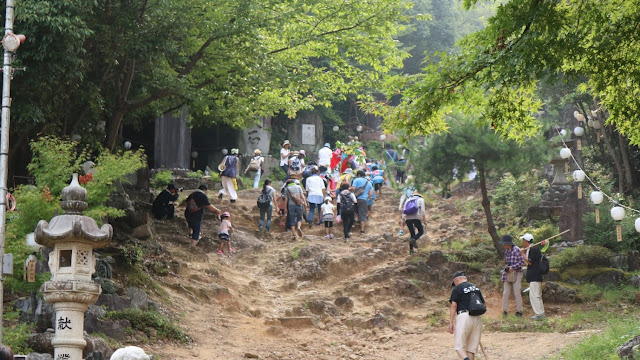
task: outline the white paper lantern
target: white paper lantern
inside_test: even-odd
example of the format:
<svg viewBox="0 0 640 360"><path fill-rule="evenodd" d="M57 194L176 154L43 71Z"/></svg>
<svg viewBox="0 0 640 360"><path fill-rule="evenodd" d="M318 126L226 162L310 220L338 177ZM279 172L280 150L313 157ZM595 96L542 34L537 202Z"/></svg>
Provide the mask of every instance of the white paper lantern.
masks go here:
<svg viewBox="0 0 640 360"><path fill-rule="evenodd" d="M386 139L386 135L382 134L381 134L379 138L381 141L385 141Z"/></svg>
<svg viewBox="0 0 640 360"><path fill-rule="evenodd" d="M360 125L358 125L356 129L359 133L360 132L363 130L363 127Z"/></svg>
<svg viewBox="0 0 640 360"><path fill-rule="evenodd" d="M80 142L82 138L79 134L74 134L71 136L71 140L75 142Z"/></svg>
<svg viewBox="0 0 640 360"><path fill-rule="evenodd" d="M574 134L579 137L583 136L584 134L584 128L583 128L579 126L574 128Z"/></svg>
<svg viewBox="0 0 640 360"><path fill-rule="evenodd" d="M581 170L575 170L573 173L573 175L574 181L579 182L581 182L585 180L586 174Z"/></svg>
<svg viewBox="0 0 640 360"><path fill-rule="evenodd" d="M596 205L598 205L602 203L604 199L603 193L599 191L592 191L590 197L591 201Z"/></svg>
<svg viewBox="0 0 640 360"><path fill-rule="evenodd" d="M132 145L133 144L129 141L125 141L123 145L124 149L127 150L131 149Z"/></svg>
<svg viewBox="0 0 640 360"><path fill-rule="evenodd" d="M640 218L637 218L635 221L635 228L637 232L640 232Z"/></svg>
<svg viewBox="0 0 640 360"><path fill-rule="evenodd" d="M191 153L191 157L194 159L196 159L198 156L198 152L196 151L194 151Z"/></svg>
<svg viewBox="0 0 640 360"><path fill-rule="evenodd" d="M589 127L593 127L593 120L589 119L587 122L587 124Z"/></svg>
<svg viewBox="0 0 640 360"><path fill-rule="evenodd" d="M224 150L223 148L221 152L223 156L226 156L228 154L228 150L225 148Z"/></svg>
<svg viewBox="0 0 640 360"><path fill-rule="evenodd" d="M597 130L601 128L601 122L598 120L594 120L593 123L593 128Z"/></svg>
<svg viewBox="0 0 640 360"><path fill-rule="evenodd" d="M567 131L564 129L563 128L560 132L560 134L563 138L564 137L567 135Z"/></svg>
<svg viewBox="0 0 640 360"><path fill-rule="evenodd" d="M339 129L340 128L336 125L337 126L333 126L332 130L335 132L337 132Z"/></svg>
<svg viewBox="0 0 640 360"><path fill-rule="evenodd" d="M571 150L568 148L565 147L560 150L560 157L563 159L569 159L571 156Z"/></svg>
<svg viewBox="0 0 640 360"><path fill-rule="evenodd" d="M619 221L623 220L624 216L625 216L625 212L624 208L619 206L614 206L610 211L611 216L615 221Z"/></svg>

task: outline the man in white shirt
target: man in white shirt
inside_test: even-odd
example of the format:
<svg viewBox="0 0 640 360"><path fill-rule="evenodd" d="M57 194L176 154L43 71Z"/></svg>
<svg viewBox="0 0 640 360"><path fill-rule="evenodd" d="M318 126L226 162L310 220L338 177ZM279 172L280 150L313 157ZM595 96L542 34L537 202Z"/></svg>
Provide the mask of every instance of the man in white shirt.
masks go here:
<svg viewBox="0 0 640 360"><path fill-rule="evenodd" d="M332 156L332 151L329 143L325 143L323 148L320 149L318 153L318 166L324 166L328 168L330 167L331 160Z"/></svg>

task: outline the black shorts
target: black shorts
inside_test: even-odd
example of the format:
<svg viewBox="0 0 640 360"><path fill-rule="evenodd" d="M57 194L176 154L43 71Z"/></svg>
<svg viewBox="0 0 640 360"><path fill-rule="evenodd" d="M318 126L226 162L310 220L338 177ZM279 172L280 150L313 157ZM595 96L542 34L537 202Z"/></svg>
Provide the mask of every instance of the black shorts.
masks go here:
<svg viewBox="0 0 640 360"><path fill-rule="evenodd" d="M220 233L219 235L218 233L219 238L223 241L227 242L231 239L230 238L229 234Z"/></svg>
<svg viewBox="0 0 640 360"><path fill-rule="evenodd" d="M374 189L375 191L379 191L381 188L383 184L384 183L378 183L374 184Z"/></svg>
<svg viewBox="0 0 640 360"><path fill-rule="evenodd" d="M332 228L333 226L333 221L324 221L325 228Z"/></svg>

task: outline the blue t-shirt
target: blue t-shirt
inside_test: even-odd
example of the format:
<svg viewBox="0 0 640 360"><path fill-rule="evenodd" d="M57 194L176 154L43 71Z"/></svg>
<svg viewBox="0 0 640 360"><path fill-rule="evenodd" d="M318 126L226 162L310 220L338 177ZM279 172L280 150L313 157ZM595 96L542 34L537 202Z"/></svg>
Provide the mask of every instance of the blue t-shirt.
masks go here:
<svg viewBox="0 0 640 360"><path fill-rule="evenodd" d="M369 195L369 191L372 190L372 185L366 178L360 177L353 180L352 185L356 190L353 191L355 192L359 188L364 187L364 191L361 195L356 198L359 199L367 200Z"/></svg>

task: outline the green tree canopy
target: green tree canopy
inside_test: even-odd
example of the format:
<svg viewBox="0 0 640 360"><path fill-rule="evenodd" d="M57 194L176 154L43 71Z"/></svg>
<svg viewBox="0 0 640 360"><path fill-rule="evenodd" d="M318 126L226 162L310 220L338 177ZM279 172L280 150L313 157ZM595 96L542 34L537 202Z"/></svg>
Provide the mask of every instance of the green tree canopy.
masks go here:
<svg viewBox="0 0 640 360"><path fill-rule="evenodd" d="M292 116L298 111L320 105L329 105L332 99L343 99L348 94L366 94L388 69L401 66L404 55L393 38L403 27L404 11L411 5L404 0L303 0L219 0L23 0L17 6L16 31L27 35L28 42L20 48L18 62L28 70L14 80L14 122L24 143L33 132L64 134L83 133L83 140L103 142L112 150L122 121L134 122L188 104L193 123L245 125L259 117L285 111ZM106 122L106 137L101 125Z"/></svg>
<svg viewBox="0 0 640 360"><path fill-rule="evenodd" d="M388 119L387 128L394 130L401 129L407 133L429 133L447 129L446 114L453 108L489 121L505 137L518 140L535 135L541 126L535 116L543 105L536 91L541 80L547 78L554 80L560 74L573 79L584 77L585 81L578 89L592 94L608 115L608 123L613 125L635 145L640 144L640 70L640 33L637 28L640 18L640 0L562 0L558 1L538 0L509 0L501 3L485 29L467 36L460 41L455 52L439 54L439 61L427 65L422 75L413 77L393 78L388 81L388 97L401 93L405 97L399 106L390 108L377 104L370 104L369 111L385 115ZM475 5L476 0L465 0L465 6Z"/></svg>

